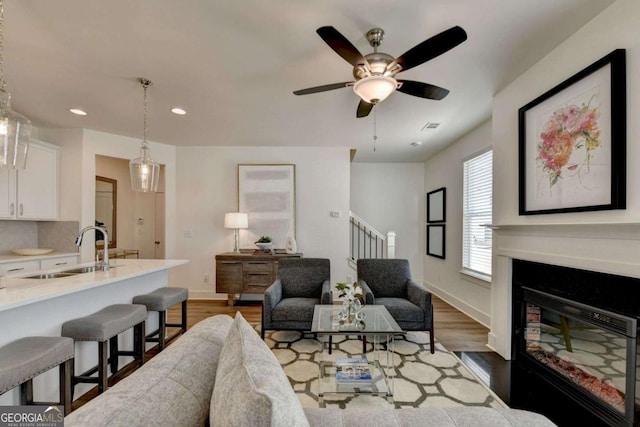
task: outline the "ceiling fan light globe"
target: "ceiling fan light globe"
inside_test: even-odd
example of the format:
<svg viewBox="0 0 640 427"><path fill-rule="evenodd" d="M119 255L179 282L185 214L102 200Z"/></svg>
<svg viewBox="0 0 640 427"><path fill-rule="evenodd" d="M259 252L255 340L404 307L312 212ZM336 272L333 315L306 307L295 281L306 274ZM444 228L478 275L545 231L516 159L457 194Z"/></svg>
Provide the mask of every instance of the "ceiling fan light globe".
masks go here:
<svg viewBox="0 0 640 427"><path fill-rule="evenodd" d="M353 87L354 92L363 100L368 103L375 104L383 101L396 90L398 83L394 78L381 75L373 75L375 76L366 77L356 82Z"/></svg>

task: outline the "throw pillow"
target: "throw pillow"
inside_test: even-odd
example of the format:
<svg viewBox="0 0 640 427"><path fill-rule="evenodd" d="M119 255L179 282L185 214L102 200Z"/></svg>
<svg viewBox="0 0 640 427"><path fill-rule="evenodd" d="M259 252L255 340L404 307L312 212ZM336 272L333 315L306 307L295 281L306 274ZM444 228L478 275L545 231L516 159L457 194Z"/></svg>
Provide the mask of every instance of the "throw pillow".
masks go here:
<svg viewBox="0 0 640 427"><path fill-rule="evenodd" d="M255 331L238 312L228 334L221 352L210 407L210 426L309 426L302 407L277 359Z"/></svg>

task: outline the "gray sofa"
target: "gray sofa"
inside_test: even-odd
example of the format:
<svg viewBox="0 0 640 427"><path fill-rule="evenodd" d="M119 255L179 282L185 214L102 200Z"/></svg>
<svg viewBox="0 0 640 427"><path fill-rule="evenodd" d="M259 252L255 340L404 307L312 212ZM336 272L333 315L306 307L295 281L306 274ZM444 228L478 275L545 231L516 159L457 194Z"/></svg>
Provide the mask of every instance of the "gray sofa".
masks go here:
<svg viewBox="0 0 640 427"><path fill-rule="evenodd" d="M105 392L65 417L65 426L148 426L153 425L180 426L260 426L369 426L373 424L391 426L514 426L530 427L555 425L543 416L521 410L472 407L404 409L327 409L323 408L303 409L274 355L241 315L237 314L235 320L225 315L217 315L201 321L176 341L132 374Z"/></svg>

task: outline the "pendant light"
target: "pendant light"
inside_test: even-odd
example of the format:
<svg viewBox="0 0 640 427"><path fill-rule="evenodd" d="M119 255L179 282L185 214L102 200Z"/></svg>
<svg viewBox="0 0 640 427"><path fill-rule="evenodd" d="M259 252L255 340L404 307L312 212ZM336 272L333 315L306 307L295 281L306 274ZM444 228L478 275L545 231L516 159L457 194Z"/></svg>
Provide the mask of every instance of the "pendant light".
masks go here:
<svg viewBox="0 0 640 427"><path fill-rule="evenodd" d="M16 169L24 169L26 165L26 161L32 126L30 120L11 109L10 102L11 95L6 89L2 68L3 62L3 49L4 39L3 35L4 13L4 5L2 0L0 0L0 167L4 166Z"/></svg>
<svg viewBox="0 0 640 427"><path fill-rule="evenodd" d="M160 165L150 158L147 140L147 88L153 83L149 80L141 77L136 80L142 85L144 92L144 122L143 139L140 150L140 157L134 159L130 161L130 171L132 187L133 191L140 192L156 192L158 187L160 169Z"/></svg>

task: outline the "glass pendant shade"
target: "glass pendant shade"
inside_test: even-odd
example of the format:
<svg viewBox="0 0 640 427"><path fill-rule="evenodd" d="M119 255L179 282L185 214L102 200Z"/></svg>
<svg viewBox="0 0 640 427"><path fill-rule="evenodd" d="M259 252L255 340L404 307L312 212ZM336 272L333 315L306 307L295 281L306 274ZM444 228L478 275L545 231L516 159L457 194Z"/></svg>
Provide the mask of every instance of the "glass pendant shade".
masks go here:
<svg viewBox="0 0 640 427"><path fill-rule="evenodd" d="M142 85L144 92L143 104L144 112L144 118L143 139L140 150L140 157L134 159L130 161L130 173L132 188L133 192L157 192L160 172L160 165L151 159L149 152L150 150L147 141L147 88L153 83L149 80L141 77L136 80Z"/></svg>
<svg viewBox="0 0 640 427"><path fill-rule="evenodd" d="M130 173L132 186L132 190L136 192L156 192L158 188L160 169L160 165L149 157L149 148L144 144L140 151L140 157L134 159L130 161Z"/></svg>
<svg viewBox="0 0 640 427"><path fill-rule="evenodd" d="M363 100L371 104L375 104L383 101L397 89L397 81L391 77L380 75L373 75L373 76L362 78L355 83L353 87L354 92Z"/></svg>
<svg viewBox="0 0 640 427"><path fill-rule="evenodd" d="M25 169L32 126L30 120L18 113L12 110L10 103L10 93L3 89L0 89L0 166L4 166L16 169Z"/></svg>

